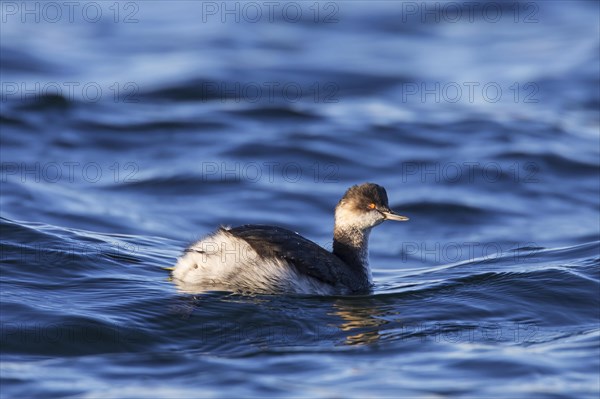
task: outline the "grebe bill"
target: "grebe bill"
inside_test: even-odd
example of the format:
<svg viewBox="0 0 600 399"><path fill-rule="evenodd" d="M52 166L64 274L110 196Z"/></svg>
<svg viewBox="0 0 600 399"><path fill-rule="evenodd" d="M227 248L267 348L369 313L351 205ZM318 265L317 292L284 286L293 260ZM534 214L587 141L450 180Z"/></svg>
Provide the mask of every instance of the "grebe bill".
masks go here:
<svg viewBox="0 0 600 399"><path fill-rule="evenodd" d="M371 228L386 220L407 221L407 217L396 214L389 209L387 194L384 188L370 182L349 188L336 206L333 247L332 253L296 233L280 227L260 225L245 225L233 228L222 227L212 234L191 245L179 259L173 270L173 279L184 292L199 292L211 290L220 290L247 293L291 293L324 295L360 293L369 292L372 286L372 279L368 261L368 239Z"/></svg>

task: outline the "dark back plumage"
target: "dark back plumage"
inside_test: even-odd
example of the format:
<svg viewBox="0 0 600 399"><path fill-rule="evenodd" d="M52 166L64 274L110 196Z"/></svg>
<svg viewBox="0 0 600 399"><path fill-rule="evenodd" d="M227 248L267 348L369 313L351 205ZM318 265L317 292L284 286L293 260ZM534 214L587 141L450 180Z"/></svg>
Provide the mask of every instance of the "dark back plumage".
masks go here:
<svg viewBox="0 0 600 399"><path fill-rule="evenodd" d="M357 286L358 279L352 273L344 262L335 255L311 241L292 231L280 227L261 225L245 225L233 228L224 231L246 241L258 255L266 259L272 257L284 259L296 268L298 272L335 287L346 287L354 291L368 289L368 287Z"/></svg>

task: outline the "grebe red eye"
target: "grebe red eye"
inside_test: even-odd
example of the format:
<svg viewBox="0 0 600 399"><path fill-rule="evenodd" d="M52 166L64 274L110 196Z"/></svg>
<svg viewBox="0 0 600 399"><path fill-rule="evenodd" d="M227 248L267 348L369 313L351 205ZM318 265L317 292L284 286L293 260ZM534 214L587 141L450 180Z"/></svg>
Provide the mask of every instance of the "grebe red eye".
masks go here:
<svg viewBox="0 0 600 399"><path fill-rule="evenodd" d="M375 203L370 203L368 206L369 209L375 209L376 207Z"/></svg>

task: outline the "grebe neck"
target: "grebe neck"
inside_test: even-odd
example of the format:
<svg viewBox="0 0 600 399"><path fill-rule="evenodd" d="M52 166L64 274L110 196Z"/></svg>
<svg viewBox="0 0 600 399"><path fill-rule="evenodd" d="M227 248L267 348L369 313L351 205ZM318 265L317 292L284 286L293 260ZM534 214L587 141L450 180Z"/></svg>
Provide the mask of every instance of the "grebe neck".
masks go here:
<svg viewBox="0 0 600 399"><path fill-rule="evenodd" d="M361 229L350 226L339 227L341 226L335 226L334 230L333 249L333 253L343 261L355 272L371 284L372 280L371 272L368 263L368 240L371 229Z"/></svg>

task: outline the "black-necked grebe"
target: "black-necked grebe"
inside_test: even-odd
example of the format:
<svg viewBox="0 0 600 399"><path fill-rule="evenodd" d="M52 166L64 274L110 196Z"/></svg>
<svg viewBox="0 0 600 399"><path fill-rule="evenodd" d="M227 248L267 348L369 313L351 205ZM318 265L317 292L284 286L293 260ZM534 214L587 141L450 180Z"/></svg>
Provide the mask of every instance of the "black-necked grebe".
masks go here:
<svg viewBox="0 0 600 399"><path fill-rule="evenodd" d="M278 227L261 225L248 225L232 228L221 228L214 233L191 245L179 259L173 270L173 280L185 291L221 290L239 292L269 293L342 294L368 292L372 285L372 278L368 263L368 240L371 229L386 220L407 221L407 217L398 215L390 210L386 190L382 187L371 182L349 188L336 206L333 245L333 252L329 252L313 242L292 231Z"/></svg>

